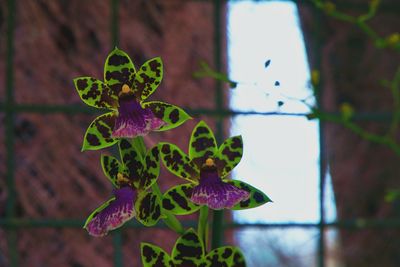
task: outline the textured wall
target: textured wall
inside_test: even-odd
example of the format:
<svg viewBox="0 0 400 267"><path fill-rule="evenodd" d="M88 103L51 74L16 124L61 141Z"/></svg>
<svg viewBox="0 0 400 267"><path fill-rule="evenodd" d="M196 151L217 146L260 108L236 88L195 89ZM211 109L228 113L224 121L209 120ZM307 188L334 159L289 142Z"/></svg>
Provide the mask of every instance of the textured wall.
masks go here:
<svg viewBox="0 0 400 267"><path fill-rule="evenodd" d="M104 59L111 50L110 15L109 1L38 1L22 0L17 2L15 38L15 101L20 104L82 105L71 80L78 76L92 76L102 79ZM100 151L80 153L84 132L94 116L90 115L40 114L24 114L17 115L15 123L16 145L16 167L15 180L17 191L17 215L22 218L57 219L85 218L90 212L111 195L111 185L102 173L100 163ZM214 81L210 79L194 79L191 74L198 69L199 61L213 62L213 4L206 2L177 0L161 1L126 1L119 2L120 47L130 55L137 67L154 56L161 56L164 62L164 80L152 98L186 107L214 107ZM54 266L112 266L112 240L110 236L100 239L91 237L82 229L38 229L18 229L18 246L21 266L37 267ZM125 266L139 266L139 241L156 242L166 248L175 242L176 235L163 231L124 229L123 249ZM198 118L179 128L165 133L155 133L144 140L150 145L162 140L174 142L186 149L190 133ZM5 1L0 1L0 53L2 60L5 54L4 18L7 14ZM170 176L163 169L161 179L161 189L166 189L171 182L182 182ZM4 216L5 191L4 179L0 179L0 216ZM0 100L4 100L4 60L0 61ZM0 229L0 251L6 255L5 232ZM3 130L0 134L0 160L4 163ZM0 164L0 173L3 178L4 166ZM209 123L214 122L209 118L205 118Z"/></svg>
<svg viewBox="0 0 400 267"><path fill-rule="evenodd" d="M321 61L322 93L322 107L327 111L338 111L341 104L345 102L351 104L356 112L366 113L381 112L388 112L392 110L393 101L390 91L379 84L381 79L392 79L400 58L398 53L390 50L377 50L363 32L354 26L328 17L323 14L316 15L308 4L300 7L301 13L301 19L305 33L311 65L316 67L318 57ZM399 157L385 146L373 144L360 138L351 132L338 125L327 123L324 128L326 151L331 173L339 220L351 220L360 218L373 219L389 219L398 218L400 211L397 204L385 203L384 198L387 191L400 186L399 171L400 173ZM394 229L382 230L377 229L371 230L344 230L340 232L341 248L341 256L346 266L399 266L400 260L398 252L400 232ZM377 16L371 22L371 26L375 28L379 34L385 36L397 31L400 20L398 13L400 7L396 1L382 1L386 8L378 12ZM353 15L359 14L367 9L366 1L345 1L343 5L348 7L341 10ZM360 125L374 133L383 134L388 128L388 122L360 122ZM321 54L316 52L320 44ZM397 9L392 7L393 4L397 5Z"/></svg>

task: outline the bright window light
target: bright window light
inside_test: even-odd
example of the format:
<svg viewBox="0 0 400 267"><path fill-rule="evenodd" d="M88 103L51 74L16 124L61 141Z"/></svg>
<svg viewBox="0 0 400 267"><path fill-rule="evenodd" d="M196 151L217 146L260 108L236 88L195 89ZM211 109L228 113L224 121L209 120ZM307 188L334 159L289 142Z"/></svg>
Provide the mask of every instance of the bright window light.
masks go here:
<svg viewBox="0 0 400 267"><path fill-rule="evenodd" d="M310 111L304 100L309 105L313 104L314 99L309 85L310 75L302 32L299 23L297 7L293 2L269 1L262 2L246 1L233 1L228 3L228 54L229 76L232 80L238 82L237 87L230 91L230 108L234 110L265 112L306 113ZM255 209L234 212L235 222L252 223L260 222L269 223L306 222L315 223L319 222L319 143L318 122L309 120L303 116L275 116L253 115L251 116L237 116L232 119L231 135L241 134L244 142L244 154L242 160L233 173L233 177L249 183L264 191L274 202ZM271 243L283 247L287 254L292 252L297 261L296 266L312 266L315 261L315 253L318 230L287 229L289 230L269 230L260 235L263 230L239 230L237 236L245 252L255 256L248 266L292 266L281 262L272 249L269 254L259 242L262 237L266 244ZM331 202L327 205L330 210L330 217L335 216L333 201L330 195ZM257 242L252 249L246 249L252 247L248 242ZM262 253L257 252L257 246L262 249ZM332 191L330 182L329 184L328 193Z"/></svg>

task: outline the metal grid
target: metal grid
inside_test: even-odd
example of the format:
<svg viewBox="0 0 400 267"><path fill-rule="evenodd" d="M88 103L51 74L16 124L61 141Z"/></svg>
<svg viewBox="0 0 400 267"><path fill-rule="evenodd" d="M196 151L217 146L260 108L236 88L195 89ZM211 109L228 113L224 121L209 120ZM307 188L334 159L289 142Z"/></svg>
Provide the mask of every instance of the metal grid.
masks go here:
<svg viewBox="0 0 400 267"><path fill-rule="evenodd" d="M8 14L6 20L7 24L5 43L6 41L5 76L5 102L0 104L0 114L5 116L4 123L6 162L6 183L8 194L6 206L6 218L0 218L0 228L6 229L9 254L10 267L18 267L17 230L23 228L79 228L83 226L84 220L19 219L15 215L16 197L15 179L15 154L14 147L15 141L14 130L14 121L16 114L23 112L27 113L48 114L60 113L65 114L91 114L96 111L83 106L49 105L15 104L14 95L14 75L13 71L14 57L14 33L16 17L16 0L7 0L7 6ZM223 211L215 211L213 215L213 239L212 247L220 246L223 242L224 230L249 227L260 228L293 228L318 229L319 233L318 242L318 255L317 262L319 267L325 266L325 248L324 231L328 228L336 228L359 229L360 225L357 220L345 221L339 221L326 224L324 216L324 199L325 169L326 163L324 147L322 146L324 137L322 131L323 125L321 121L319 130L320 138L320 161L319 194L320 218L318 223L284 223L262 224L249 224L227 223L223 221ZM223 118L238 115L285 115L280 113L271 112L263 113L228 110L223 107L223 98L222 85L220 81L216 81L215 109L186 109L190 114L214 116L218 118L215 127L216 138L219 143L223 136ZM226 1L212 0L203 0L213 2L214 10L213 20L214 24L214 64L217 71L222 71L221 47L222 43L221 33L222 7ZM119 0L110 0L111 19L110 23L111 41L112 47L118 45L119 41L118 8L119 8ZM122 259L122 236L120 231L115 231L113 235L114 257L114 266L119 267L123 266ZM377 229L400 226L400 220L369 220L363 222L363 228L377 228ZM384 120L391 116L370 116L361 114L361 119ZM137 228L142 226L134 222L128 222L127 227ZM161 224L157 227L166 227ZM298 114L299 117L306 114Z"/></svg>

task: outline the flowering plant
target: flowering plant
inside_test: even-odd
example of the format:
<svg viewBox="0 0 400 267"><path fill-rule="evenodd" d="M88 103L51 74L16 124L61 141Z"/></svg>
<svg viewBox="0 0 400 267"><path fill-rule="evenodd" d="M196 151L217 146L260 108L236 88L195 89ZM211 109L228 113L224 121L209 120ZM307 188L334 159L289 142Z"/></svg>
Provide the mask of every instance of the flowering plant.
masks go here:
<svg viewBox="0 0 400 267"><path fill-rule="evenodd" d="M208 251L208 209L230 209L237 210L257 207L271 201L263 192L244 182L226 178L232 169L241 161L243 146L241 135L227 138L218 148L213 132L204 121L200 121L193 130L189 144L188 155L174 144L162 142L147 150L142 137L153 131L163 131L173 129L191 118L182 108L159 101L144 102L157 88L161 82L163 74L163 65L160 58L154 58L144 63L137 72L128 54L116 48L107 57L104 68L104 82L91 77L81 77L74 79L76 89L83 102L93 107L109 111L93 120L85 134L82 150L97 150L117 144L120 158L105 154L101 155L101 165L105 175L113 185L113 197L102 204L89 215L84 226L90 235L103 236L112 230L122 226L127 221L135 218L144 226L154 226L161 218L173 230L180 235L170 255L158 246L142 242L141 253L143 266L188 267L194 266L209 267L226 266L233 267L246 266L242 253L237 247L225 246ZM162 193L157 185L161 161L171 173L190 182L177 185ZM185 230L175 215L185 215L200 211L197 231L191 228Z"/></svg>

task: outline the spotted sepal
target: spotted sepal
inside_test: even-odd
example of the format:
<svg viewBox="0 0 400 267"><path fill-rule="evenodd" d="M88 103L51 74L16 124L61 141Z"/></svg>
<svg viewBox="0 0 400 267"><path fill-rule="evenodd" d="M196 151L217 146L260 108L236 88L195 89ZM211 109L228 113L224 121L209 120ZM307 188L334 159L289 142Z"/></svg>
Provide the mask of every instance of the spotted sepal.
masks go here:
<svg viewBox="0 0 400 267"><path fill-rule="evenodd" d="M134 144L126 139L121 139L119 143L119 146L120 156L124 165L128 172L128 178L131 179L134 183L136 187L139 182L141 173L143 171L144 165L143 159L140 152Z"/></svg>
<svg viewBox="0 0 400 267"><path fill-rule="evenodd" d="M192 181L198 179L199 175L199 170L195 164L190 160L190 158L175 145L169 143L161 142L159 144L161 157L164 164L169 171L177 176L187 180Z"/></svg>
<svg viewBox="0 0 400 267"><path fill-rule="evenodd" d="M82 151L89 150L96 150L107 147L111 146L119 140L111 137L112 129L114 125L115 120L115 116L113 112L109 112L98 117L90 124L85 134L82 149Z"/></svg>
<svg viewBox="0 0 400 267"><path fill-rule="evenodd" d="M146 226L152 226L156 224L161 217L161 201L155 193L151 192L144 191L139 194L135 204L136 217L139 222Z"/></svg>
<svg viewBox="0 0 400 267"><path fill-rule="evenodd" d="M140 100L144 100L148 98L157 88L161 82L163 75L163 65L162 61L160 57L156 57L145 62L140 68L134 76L132 88L134 93Z"/></svg>
<svg viewBox="0 0 400 267"><path fill-rule="evenodd" d="M234 136L225 140L219 148L216 161L218 172L221 178L227 176L232 169L239 163L242 157L243 153L243 142L241 136Z"/></svg>
<svg viewBox="0 0 400 267"><path fill-rule="evenodd" d="M103 210L110 205L110 203L114 201L117 198L113 197L112 198L108 200L102 204L91 213L88 217L83 227L84 228L86 229L88 224L89 224L92 219Z"/></svg>
<svg viewBox="0 0 400 267"><path fill-rule="evenodd" d="M190 139L189 146L189 156L196 165L200 168L205 162L207 158L215 158L218 150L213 132L204 121L200 121L196 126L193 131Z"/></svg>
<svg viewBox="0 0 400 267"><path fill-rule="evenodd" d="M188 229L181 237L180 236L176 242L172 252L172 260L176 267L192 267L198 266L203 263L204 265L204 248L201 241L196 233L193 229Z"/></svg>
<svg viewBox="0 0 400 267"><path fill-rule="evenodd" d="M148 151L144 159L144 167L138 184L137 185L138 188L143 189L148 189L157 179L159 175L160 169L159 149L158 145L156 145Z"/></svg>
<svg viewBox="0 0 400 267"><path fill-rule="evenodd" d="M144 243L141 243L141 255L143 267L174 267L170 264L171 260L170 257L164 250L157 246L147 243L142 242Z"/></svg>
<svg viewBox="0 0 400 267"><path fill-rule="evenodd" d="M157 131L164 131L172 129L178 127L192 117L187 114L184 110L176 106L166 103L158 101L150 101L142 104L144 108L150 108L154 115L159 118L163 120L166 124L160 127Z"/></svg>
<svg viewBox="0 0 400 267"><path fill-rule="evenodd" d="M79 77L74 79L75 87L79 95L83 102L90 106L97 108L101 108L112 109L117 107L118 101L118 96L114 93L101 81L91 77Z"/></svg>
<svg viewBox="0 0 400 267"><path fill-rule="evenodd" d="M115 157L107 155L101 155L101 164L103 171L106 176L116 188L120 188L117 181L118 173L124 174L124 169L122 165Z"/></svg>
<svg viewBox="0 0 400 267"><path fill-rule="evenodd" d="M262 205L269 202L272 202L270 198L268 196L258 189L244 182L237 180L226 180L225 182L229 183L233 185L250 193L250 195L249 199L240 202L233 207L232 210L240 210L254 208Z"/></svg>
<svg viewBox="0 0 400 267"><path fill-rule="evenodd" d="M104 80L106 84L111 88L114 94L118 95L123 85L126 84L130 87L132 86L132 78L135 72L135 68L129 56L123 51L116 48L108 55L104 67Z"/></svg>
<svg viewBox="0 0 400 267"><path fill-rule="evenodd" d="M213 250L209 253L207 255L205 261L206 262L205 267L212 267L216 266L227 267L246 267L245 262L242 254L238 248L230 246L223 246L225 247L220 247Z"/></svg>
<svg viewBox="0 0 400 267"><path fill-rule="evenodd" d="M173 214L178 215L184 215L193 213L197 211L201 206L193 203L190 199L192 193L193 185L191 184L182 184L173 187L164 193L162 203L162 207Z"/></svg>

